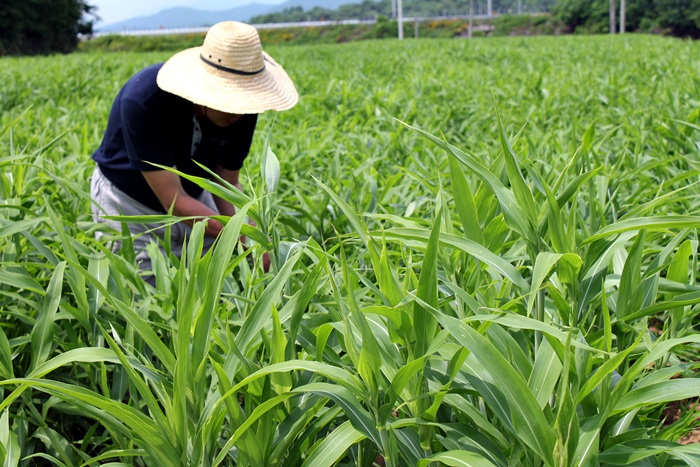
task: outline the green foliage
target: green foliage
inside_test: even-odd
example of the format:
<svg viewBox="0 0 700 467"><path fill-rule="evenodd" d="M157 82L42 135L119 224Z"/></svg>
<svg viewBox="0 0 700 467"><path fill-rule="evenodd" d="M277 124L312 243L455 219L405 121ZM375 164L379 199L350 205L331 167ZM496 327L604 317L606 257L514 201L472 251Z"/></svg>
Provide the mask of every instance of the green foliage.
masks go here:
<svg viewBox="0 0 700 467"><path fill-rule="evenodd" d="M495 28L491 35L497 36L514 35L522 36L525 35L551 35L557 32L558 25L554 23L552 15L542 15L533 16L527 15L502 15L493 19L492 23Z"/></svg>
<svg viewBox="0 0 700 467"><path fill-rule="evenodd" d="M626 30L632 31L655 32L659 31L682 37L700 38L700 0L626 0ZM596 33L609 32L609 0L559 0L554 10L556 16L571 32ZM617 15L618 25L619 29L619 15Z"/></svg>
<svg viewBox="0 0 700 467"><path fill-rule="evenodd" d="M91 21L86 19L93 9L85 0L4 0L2 10L0 14L0 55L23 55L44 54L56 52L65 53L73 51L78 43L78 34L90 33L92 29Z"/></svg>
<svg viewBox="0 0 700 467"><path fill-rule="evenodd" d="M83 41L78 46L78 51L91 52L125 52L129 51L134 52L148 52L179 51L184 50L188 48L201 46L204 40L205 34L185 34L181 35L141 36L113 35L107 35Z"/></svg>
<svg viewBox="0 0 700 467"><path fill-rule="evenodd" d="M88 157L99 143L114 94L128 77L145 65L166 59L169 53L121 53L2 59L0 108L0 459L9 464L118 465L369 466L381 455L387 465L689 465L699 464L700 450L675 442L698 425L692 411L664 426L662 414L668 403L697 399L700 301L698 278L698 158L697 43L648 36L502 38L483 40L369 41L338 45L267 47L291 74L302 96L298 107L279 115L261 114L259 133L241 176L245 194L213 185L240 206L213 251L201 257L201 223L180 260L150 249L158 276L156 288L143 281L130 255L112 255L107 243L123 234L92 222L87 194L92 164ZM240 232L257 241L246 253L235 243ZM272 271L265 274L259 260L263 249L271 253ZM256 228L245 225L246 213L257 220Z"/></svg>
<svg viewBox="0 0 700 467"><path fill-rule="evenodd" d="M663 28L669 29L674 36L700 38L700 0L656 0L654 3L654 9L658 16L658 24Z"/></svg>
<svg viewBox="0 0 700 467"><path fill-rule="evenodd" d="M606 0L560 0L554 10L556 15L566 26L570 32L599 33L609 31L608 12L609 2Z"/></svg>
<svg viewBox="0 0 700 467"><path fill-rule="evenodd" d="M377 18L381 16L392 17L392 11L391 0L364 0L361 2L342 5L336 9L328 9L320 7L315 7L304 11L302 7L291 7L280 12L256 16L251 19L252 24L311 21ZM469 15L470 0L440 0L434 1L407 0L403 2L404 15L408 17L429 17L463 15ZM518 13L519 4L523 12L547 12L555 5L557 0L493 0L492 5L495 13L513 14ZM475 2L475 13L486 14L486 6L484 2Z"/></svg>

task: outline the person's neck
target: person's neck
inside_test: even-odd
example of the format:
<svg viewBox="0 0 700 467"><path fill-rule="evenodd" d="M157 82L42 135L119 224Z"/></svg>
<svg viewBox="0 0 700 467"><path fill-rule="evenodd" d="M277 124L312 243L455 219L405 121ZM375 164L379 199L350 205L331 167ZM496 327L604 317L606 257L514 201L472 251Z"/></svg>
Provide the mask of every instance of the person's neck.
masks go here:
<svg viewBox="0 0 700 467"><path fill-rule="evenodd" d="M206 118L206 114L205 107L201 105L195 104L193 104L194 112L195 117L197 117L197 119L201 121Z"/></svg>

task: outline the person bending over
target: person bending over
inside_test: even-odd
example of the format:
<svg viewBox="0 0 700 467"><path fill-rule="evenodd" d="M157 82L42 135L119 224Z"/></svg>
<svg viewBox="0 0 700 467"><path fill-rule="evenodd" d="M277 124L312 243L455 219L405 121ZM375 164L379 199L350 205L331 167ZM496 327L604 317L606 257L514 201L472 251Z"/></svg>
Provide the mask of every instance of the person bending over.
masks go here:
<svg viewBox="0 0 700 467"><path fill-rule="evenodd" d="M250 149L258 114L268 110L282 111L292 108L299 99L293 83L283 68L262 50L258 34L254 27L239 22L222 22L212 27L206 35L203 45L177 53L166 62L149 66L131 77L118 94L113 104L102 143L92 157L97 164L91 181L92 211L94 219L120 229L120 222L106 220L103 216L164 214L171 209L175 216L206 218L219 214L233 216L235 207L174 173L155 167L152 163L174 168L189 175L208 177L208 173L196 164L201 164L240 189L239 172ZM164 240L165 228L157 225L128 223L141 271L152 269L146 247L151 241ZM171 229L171 250L176 256L181 256L183 243L191 231L192 220L173 225ZM204 252L210 248L223 226L216 219L206 219ZM121 244L116 241L112 249L119 252Z"/></svg>

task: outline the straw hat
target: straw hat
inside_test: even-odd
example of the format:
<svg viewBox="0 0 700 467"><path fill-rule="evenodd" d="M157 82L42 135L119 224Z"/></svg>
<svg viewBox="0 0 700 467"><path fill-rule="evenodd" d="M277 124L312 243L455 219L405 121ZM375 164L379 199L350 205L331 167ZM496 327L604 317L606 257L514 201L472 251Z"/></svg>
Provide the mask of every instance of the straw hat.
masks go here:
<svg viewBox="0 0 700 467"><path fill-rule="evenodd" d="M230 21L216 24L208 32L204 40L203 46L185 50L171 57L163 66L157 75L157 84L161 89L184 98L194 103L227 113L246 114L257 114L269 110L286 110L291 108L298 102L298 94L293 83L283 68L262 50L257 30L252 26L242 23Z"/></svg>

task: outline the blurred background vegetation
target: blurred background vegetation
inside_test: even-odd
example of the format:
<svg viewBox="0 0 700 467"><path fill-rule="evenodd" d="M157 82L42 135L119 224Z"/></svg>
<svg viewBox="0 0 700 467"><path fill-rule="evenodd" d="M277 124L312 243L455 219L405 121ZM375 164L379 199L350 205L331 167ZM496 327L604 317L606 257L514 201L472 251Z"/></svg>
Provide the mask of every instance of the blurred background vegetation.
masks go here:
<svg viewBox="0 0 700 467"><path fill-rule="evenodd" d="M265 29L259 30L261 40L264 45L286 44L341 43L361 40L395 38L398 30L398 23L380 15L376 24L344 24L319 27L296 27ZM79 43L79 51L92 52L108 51L115 52L129 51L140 52L152 52L180 50L201 45L205 33L158 36L131 36L111 35L103 36ZM549 15L527 16L502 15L491 20L476 21L475 26L488 25L494 28L488 34L501 36L510 35L546 35L555 33L560 28ZM450 38L467 36L468 21L461 19L445 19L441 20L420 21L418 27L418 36L422 38ZM415 24L407 21L404 25L404 37L413 37L416 33ZM473 33L474 37L483 36L485 32L477 29Z"/></svg>

